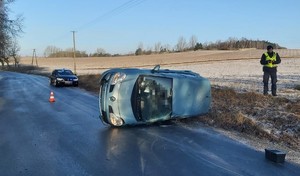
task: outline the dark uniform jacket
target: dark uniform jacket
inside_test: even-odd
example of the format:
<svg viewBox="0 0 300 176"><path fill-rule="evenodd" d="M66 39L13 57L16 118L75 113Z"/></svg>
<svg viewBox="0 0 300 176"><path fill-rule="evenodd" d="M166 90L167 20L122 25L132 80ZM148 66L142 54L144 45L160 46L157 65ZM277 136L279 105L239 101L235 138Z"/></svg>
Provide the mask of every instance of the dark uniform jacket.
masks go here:
<svg viewBox="0 0 300 176"><path fill-rule="evenodd" d="M264 72L275 72L277 71L277 67L274 67L272 68L264 66L263 69ZM265 54L262 54L260 62L263 66L264 65L268 64L268 61L266 61L266 57ZM281 59L279 55L278 54L277 52L276 55L276 61L272 63L275 64L279 64L281 63ZM272 55L276 52L274 52L269 53L268 51L269 56L272 57L274 56Z"/></svg>

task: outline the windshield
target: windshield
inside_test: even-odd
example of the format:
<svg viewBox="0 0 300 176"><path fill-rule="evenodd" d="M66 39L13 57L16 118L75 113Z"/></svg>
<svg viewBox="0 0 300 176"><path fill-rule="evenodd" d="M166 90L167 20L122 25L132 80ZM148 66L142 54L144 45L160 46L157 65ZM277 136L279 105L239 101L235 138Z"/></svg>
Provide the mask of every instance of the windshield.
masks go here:
<svg viewBox="0 0 300 176"><path fill-rule="evenodd" d="M134 114L137 120L147 121L166 117L171 115L172 109L172 79L170 78L159 77L149 76L142 76L144 75L138 77L134 87L131 100Z"/></svg>
<svg viewBox="0 0 300 176"><path fill-rule="evenodd" d="M73 75L73 72L70 70L58 70L58 74L61 75Z"/></svg>

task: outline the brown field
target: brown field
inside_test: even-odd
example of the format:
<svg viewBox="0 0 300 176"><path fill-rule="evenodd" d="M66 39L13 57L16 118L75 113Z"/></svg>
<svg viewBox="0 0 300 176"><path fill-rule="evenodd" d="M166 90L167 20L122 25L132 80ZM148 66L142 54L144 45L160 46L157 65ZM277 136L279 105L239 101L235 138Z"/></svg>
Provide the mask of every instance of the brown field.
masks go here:
<svg viewBox="0 0 300 176"><path fill-rule="evenodd" d="M76 66L76 72L78 75L91 74L97 74L102 73L105 69L120 67L118 68L131 67L152 67L157 64L164 65L180 65L193 64L203 62L231 60L254 59L259 59L265 50L249 49L242 50L227 51L217 50L206 50L196 51L177 53L155 54L151 55L133 56L104 57L102 57L75 58ZM48 72L56 68L68 68L74 70L74 58L37 58L38 66L46 68L47 73ZM300 49L285 49L283 50L276 50L282 58L300 58ZM32 58L26 57L21 59L20 64L31 65Z"/></svg>

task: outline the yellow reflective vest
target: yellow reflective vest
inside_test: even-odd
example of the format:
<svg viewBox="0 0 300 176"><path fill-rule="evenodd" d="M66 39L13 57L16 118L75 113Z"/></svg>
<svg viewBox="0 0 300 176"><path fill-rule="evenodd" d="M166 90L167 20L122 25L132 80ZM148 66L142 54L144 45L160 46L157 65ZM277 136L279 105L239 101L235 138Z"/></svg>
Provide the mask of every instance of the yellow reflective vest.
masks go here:
<svg viewBox="0 0 300 176"><path fill-rule="evenodd" d="M276 52L274 52L272 57L271 58L267 52L265 53L264 53L266 57L266 62L267 60L268 64L263 65L270 68L277 67L277 64L273 64L272 61L275 62L276 60L276 56L277 56ZM272 62L269 62L270 61Z"/></svg>

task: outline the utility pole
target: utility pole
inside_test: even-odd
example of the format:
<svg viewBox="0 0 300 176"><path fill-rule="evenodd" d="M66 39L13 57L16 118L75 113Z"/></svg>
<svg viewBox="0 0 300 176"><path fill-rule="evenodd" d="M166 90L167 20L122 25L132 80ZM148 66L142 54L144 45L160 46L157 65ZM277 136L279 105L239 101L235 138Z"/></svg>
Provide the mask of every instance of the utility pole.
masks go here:
<svg viewBox="0 0 300 176"><path fill-rule="evenodd" d="M76 53L75 40L75 32L77 31L71 31L73 34L73 56L74 68L74 72L76 75L76 62L75 57L76 59Z"/></svg>
<svg viewBox="0 0 300 176"><path fill-rule="evenodd" d="M38 66L38 63L36 55L36 49L33 49L32 59L32 63L31 64L33 65L35 59L36 63L36 66Z"/></svg>

